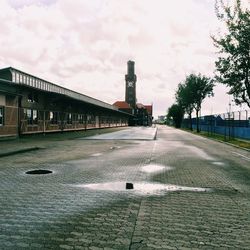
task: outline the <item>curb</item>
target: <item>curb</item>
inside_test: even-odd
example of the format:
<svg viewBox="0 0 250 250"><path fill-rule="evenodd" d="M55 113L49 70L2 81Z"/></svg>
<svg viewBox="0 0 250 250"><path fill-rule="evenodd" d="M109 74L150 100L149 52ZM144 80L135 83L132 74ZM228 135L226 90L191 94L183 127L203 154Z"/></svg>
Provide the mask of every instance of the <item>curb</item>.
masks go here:
<svg viewBox="0 0 250 250"><path fill-rule="evenodd" d="M192 134L205 138L210 140L219 142L227 145L232 146L236 148L237 148L250 152L250 149L238 146L234 144L227 142L216 139L211 137L207 137L202 135L192 133ZM189 131L181 129L182 131L186 131L186 132L190 133Z"/></svg>
<svg viewBox="0 0 250 250"><path fill-rule="evenodd" d="M216 139L205 137L206 138L219 142L227 145L232 146L236 148L237 148L250 152L250 149L245 148L238 146L234 144L232 144L228 142L223 141Z"/></svg>
<svg viewBox="0 0 250 250"><path fill-rule="evenodd" d="M153 139L154 140L158 139L157 138L157 132L158 128L156 126L155 133Z"/></svg>

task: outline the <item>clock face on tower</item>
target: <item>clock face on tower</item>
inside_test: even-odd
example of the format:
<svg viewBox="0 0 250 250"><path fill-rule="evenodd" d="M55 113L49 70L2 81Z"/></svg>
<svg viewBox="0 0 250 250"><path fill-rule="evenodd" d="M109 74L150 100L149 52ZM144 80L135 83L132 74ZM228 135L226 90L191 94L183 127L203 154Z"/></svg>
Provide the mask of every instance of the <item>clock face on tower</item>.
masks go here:
<svg viewBox="0 0 250 250"><path fill-rule="evenodd" d="M133 87L133 85L134 83L130 81L128 83L128 87Z"/></svg>

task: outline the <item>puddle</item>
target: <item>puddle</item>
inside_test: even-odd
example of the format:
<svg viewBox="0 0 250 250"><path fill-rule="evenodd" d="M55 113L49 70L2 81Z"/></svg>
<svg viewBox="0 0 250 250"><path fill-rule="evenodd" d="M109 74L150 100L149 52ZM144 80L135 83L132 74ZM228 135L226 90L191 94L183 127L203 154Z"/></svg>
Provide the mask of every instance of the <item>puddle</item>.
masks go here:
<svg viewBox="0 0 250 250"><path fill-rule="evenodd" d="M139 183L133 183L133 189L127 190L126 189L126 182L109 182L107 183L102 183L86 184L74 185L77 187L85 188L93 190L108 191L112 191L116 192L117 191L132 192L136 192L140 194L158 194L161 192L169 192L182 191L201 192L207 192L211 190L207 188L191 187L172 185L161 184L157 183L147 183L143 182Z"/></svg>
<svg viewBox="0 0 250 250"><path fill-rule="evenodd" d="M146 165L141 168L142 173L143 172L150 173L160 172L166 170L171 170L172 168L173 167L166 166L155 164L148 164L150 165Z"/></svg>
<svg viewBox="0 0 250 250"><path fill-rule="evenodd" d="M187 146L185 147L191 150L189 151L191 151L197 155L198 156L204 159L209 160L214 160L214 158L210 156L204 151L201 149L194 146Z"/></svg>
<svg viewBox="0 0 250 250"><path fill-rule="evenodd" d="M103 155L102 153L95 153L91 155L91 156L95 157Z"/></svg>
<svg viewBox="0 0 250 250"><path fill-rule="evenodd" d="M222 162L212 162L212 164L220 166L224 166L225 164Z"/></svg>
<svg viewBox="0 0 250 250"><path fill-rule="evenodd" d="M24 173L28 174L33 175L38 175L49 174L54 173L50 170L45 170L40 169L36 170L31 170Z"/></svg>

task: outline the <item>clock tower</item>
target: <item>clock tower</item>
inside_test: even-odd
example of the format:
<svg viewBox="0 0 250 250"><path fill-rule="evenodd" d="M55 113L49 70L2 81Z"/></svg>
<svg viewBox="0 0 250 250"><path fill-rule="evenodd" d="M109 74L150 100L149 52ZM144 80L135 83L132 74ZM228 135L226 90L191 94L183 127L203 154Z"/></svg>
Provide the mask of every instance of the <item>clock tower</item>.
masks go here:
<svg viewBox="0 0 250 250"><path fill-rule="evenodd" d="M136 82L137 78L135 74L134 73L134 66L135 62L133 61L128 61L127 64L127 73L125 76L126 86L125 93L125 100L129 105L130 103L131 108L135 109L136 107Z"/></svg>

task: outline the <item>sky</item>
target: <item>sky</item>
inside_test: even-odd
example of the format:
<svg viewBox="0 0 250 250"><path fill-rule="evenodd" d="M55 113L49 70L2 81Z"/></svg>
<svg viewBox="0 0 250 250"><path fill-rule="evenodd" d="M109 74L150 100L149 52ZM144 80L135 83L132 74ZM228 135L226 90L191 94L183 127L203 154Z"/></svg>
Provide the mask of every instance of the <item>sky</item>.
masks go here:
<svg viewBox="0 0 250 250"><path fill-rule="evenodd" d="M0 68L11 66L59 85L112 104L116 101L125 99L125 75L127 71L127 60L135 60L135 72L137 76L137 102L145 104L153 104L153 116L165 115L167 110L175 101L175 94L178 84L185 80L186 76L192 73L199 73L213 78L215 69L215 61L218 56L210 35L218 34L223 25L216 19L214 4L214 0L0 0L0 21L1 25L0 48ZM202 105L201 115L224 113L228 111L232 98L226 94L227 90L225 86L219 84L214 88L215 96L206 99ZM231 110L241 110L245 108L231 104ZM248 4L249 0L243 1Z"/></svg>

